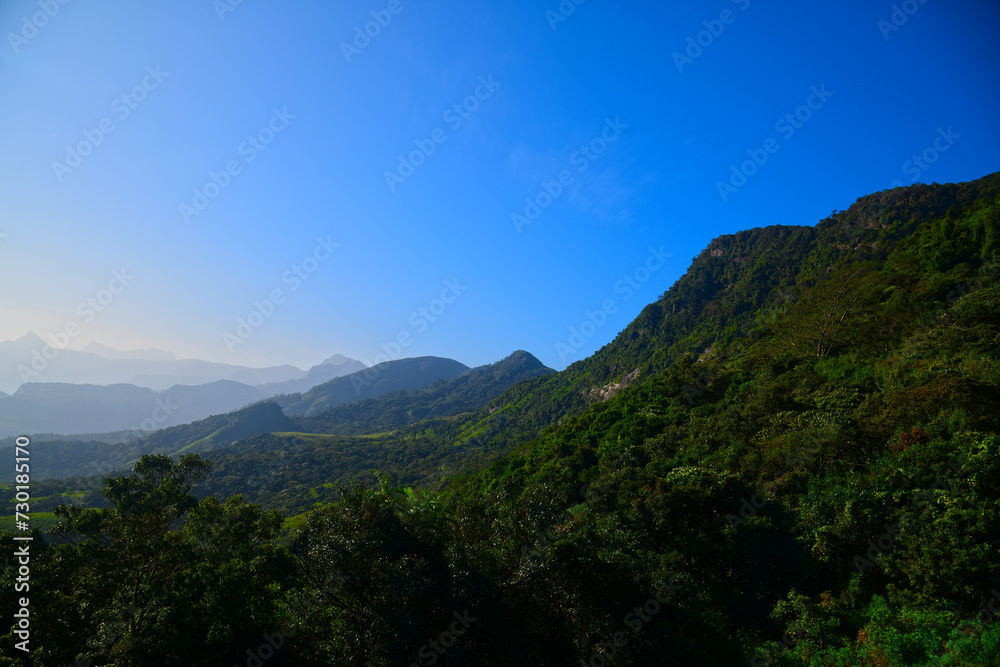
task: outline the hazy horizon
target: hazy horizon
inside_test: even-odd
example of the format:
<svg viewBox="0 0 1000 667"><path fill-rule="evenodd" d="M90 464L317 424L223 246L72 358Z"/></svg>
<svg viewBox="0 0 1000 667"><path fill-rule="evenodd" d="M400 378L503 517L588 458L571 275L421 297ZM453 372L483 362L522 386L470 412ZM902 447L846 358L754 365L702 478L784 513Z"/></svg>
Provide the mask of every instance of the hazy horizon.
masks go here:
<svg viewBox="0 0 1000 667"><path fill-rule="evenodd" d="M892 2L786 7L744 0L693 3L683 6L535 1L454 7L441 2L283 5L209 2L176 5L56 3L16 0L0 7L3 142L0 153L0 197L9 204L0 222L0 278L8 287L0 311L0 339L16 339L30 330L45 338L74 326L71 349L93 341L120 349L159 348L181 356L261 368L288 363L304 369L335 353L364 361L382 353L453 358L475 367L524 349L559 370L604 346L674 283L712 238L763 225L812 225L863 195L901 184L970 181L1000 169L1000 94L996 89L1000 8L991 2L915 3L899 15Z"/></svg>
<svg viewBox="0 0 1000 667"><path fill-rule="evenodd" d="M73 344L58 349L63 350L70 350L78 352L86 352L86 348L92 344L108 348L120 353L163 352L171 354L175 360L194 360L207 361L213 363L224 363L238 365L248 365L246 364L238 364L227 358L209 359L193 355L187 356L172 349L156 347L146 348L120 348L95 340L76 338ZM311 367L318 365L328 359L339 355L351 360L364 361L333 351L325 355L320 354L316 361L302 365L296 363L286 362L279 364L270 364L263 366L248 366L254 368L260 368L278 365L290 365L306 371ZM7 339L0 340L0 344L17 341L33 334L42 340L43 344L56 346L45 336L36 331L25 331L22 335Z"/></svg>

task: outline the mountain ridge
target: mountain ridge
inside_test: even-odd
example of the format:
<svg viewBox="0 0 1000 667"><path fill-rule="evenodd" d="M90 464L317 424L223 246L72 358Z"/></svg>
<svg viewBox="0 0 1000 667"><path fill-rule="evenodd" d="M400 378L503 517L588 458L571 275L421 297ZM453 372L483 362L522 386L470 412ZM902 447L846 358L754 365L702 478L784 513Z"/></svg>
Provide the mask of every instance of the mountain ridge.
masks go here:
<svg viewBox="0 0 1000 667"><path fill-rule="evenodd" d="M284 430L347 412L340 406L309 417L288 418L273 401L187 427L188 451L206 451L213 471L180 499L193 508L171 540L105 543L104 520L140 535L149 518L146 501L137 510L109 503L121 489L141 491L149 503L210 466L198 457L140 459L130 474L106 483L104 500L88 485L99 478L34 482L32 510L57 502L105 504L104 510L59 509L75 536L113 565L127 553L193 564L179 575L163 574L162 610L206 564L219 563L209 584L234 595L252 581L261 598L324 599L324 617L284 608L310 633L287 640L288 653L327 665L330 645L346 656L360 643L374 647L365 663L404 664L463 608L482 620L449 657L457 664L598 664L593 655L625 665L662 664L665 654L678 664L939 665L994 666L1000 631L983 607L1000 573L1000 482L1000 179L965 186L897 192L877 216L868 216L869 202L813 227L768 226L714 239L672 287L596 354L561 371L524 378L473 410L433 415L391 430L349 435ZM362 416L384 411L398 397L432 406L440 390L489 373L480 366L418 392L392 393L354 405ZM71 558L32 561L33 568L99 592L109 584ZM189 603L177 625L191 635L219 613ZM101 448L91 443L51 443L53 453L97 455ZM537 371L530 357L514 355L510 367ZM80 559L79 542L52 549ZM57 598L38 619L56 618Z"/></svg>
<svg viewBox="0 0 1000 667"><path fill-rule="evenodd" d="M624 384L618 390L623 395L677 367L686 380L676 387L689 398L707 394L718 361L753 346L786 313L807 303L806 295L828 277L833 261L849 267L885 261L898 245L923 228L932 229L935 215L984 201L1000 192L1000 173L974 183L949 186L916 186L914 190L860 197L852 207L812 226L779 225L742 231L713 239L669 290L643 310L614 340L590 356L556 373L531 378L508 389L496 399L461 418L437 419L406 425L377 439L379 447L393 451L420 449L428 458L423 470L441 460L452 473L484 467L496 456L504 457L576 418L594 405L607 402L601 389ZM282 449L304 446L295 437L245 442L247 448ZM433 474L422 479L406 472L398 479L405 484L443 484L446 476ZM862 217L874 201L884 201L888 196L894 201L874 222ZM364 452L369 446L362 440L336 439L340 451ZM390 458L373 458L370 467L389 462ZM403 473L404 467L391 466L394 473ZM315 456L324 451L317 440ZM853 240L848 250L843 240Z"/></svg>
<svg viewBox="0 0 1000 667"><path fill-rule="evenodd" d="M136 384L135 379L147 388L161 391L178 384L203 384L220 380L234 380L253 385L302 378L307 372L290 365L256 368L192 359L107 359L92 353L54 346L36 334L30 332L18 339L0 342L0 389L10 394L21 384L28 382L107 385L114 384Z"/></svg>
<svg viewBox="0 0 1000 667"><path fill-rule="evenodd" d="M374 398L394 390L419 388L443 379L449 379L470 370L468 366L454 360L431 356L425 356L386 361L364 370L336 378L319 385L300 395L282 396L275 399L289 415L310 416L325 409L367 398Z"/></svg>
<svg viewBox="0 0 1000 667"><path fill-rule="evenodd" d="M492 398L514 383L552 371L527 352L517 351L500 361L464 371L450 378L436 379L436 372L442 369L451 374L467 367L452 360L428 357L386 362L391 367L411 370L415 367L430 368L431 374L419 380L421 388L394 390L378 397L365 399L326 410L317 417L288 417L275 401L265 398L234 410L179 424L159 424L162 428L154 432L129 435L121 432L59 437L49 434L36 440L39 444L34 461L35 479L83 475L102 467L102 462L114 461L116 470L144 454L165 454L173 456L194 452L208 452L233 444L235 439L247 439L277 431L312 431L327 427L340 416L368 408L391 422L381 424L386 429L417 420L416 414L449 415ZM353 433L368 432L372 425L362 429L342 418L341 431ZM33 386L25 390L26 395L53 389ZM74 392L76 385L56 386L57 391ZM394 381L398 374L382 368L387 380ZM114 390L127 392L129 385L120 385ZM198 389L180 387L180 392ZM180 399L176 390L172 397Z"/></svg>

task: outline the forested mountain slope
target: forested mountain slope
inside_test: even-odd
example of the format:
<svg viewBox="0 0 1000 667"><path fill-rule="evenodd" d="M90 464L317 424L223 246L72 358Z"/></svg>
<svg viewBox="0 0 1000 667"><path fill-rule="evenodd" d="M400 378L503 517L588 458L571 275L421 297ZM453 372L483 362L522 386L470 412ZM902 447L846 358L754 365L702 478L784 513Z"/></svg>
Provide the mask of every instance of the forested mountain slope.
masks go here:
<svg viewBox="0 0 1000 667"><path fill-rule="evenodd" d="M454 360L437 357L419 357L387 361L364 370L337 378L317 386L304 393L275 397L275 401L290 415L311 416L336 406L369 398L375 398L394 391L425 387L441 380L451 379L468 371L468 367Z"/></svg>
<svg viewBox="0 0 1000 667"><path fill-rule="evenodd" d="M381 396L341 405L316 413L311 417L299 417L296 421L301 430L312 433L349 434L378 433L426 419L448 416L472 410L488 404L506 390L524 380L554 372L527 351L517 351L501 361L475 368L452 379L440 380L428 388L398 390Z"/></svg>
<svg viewBox="0 0 1000 667"><path fill-rule="evenodd" d="M514 386L489 403L465 415L416 423L361 439L280 435L238 445L217 458L222 465L238 464L260 470L292 465L297 453L308 458L313 475L302 490L294 491L295 479L264 477L264 486L282 494L281 510L294 513L337 496L336 483L316 495L314 480L371 479L366 472L373 467L394 475L401 484L437 485L465 480L465 472L479 468L628 386L651 381L676 363L679 370L699 358L713 363L686 372L678 390L684 398L699 394L709 379L705 371L765 336L780 336L797 350L810 349L825 356L848 338L871 346L871 350L888 351L912 318L929 316L945 305L948 292L975 278L977 269L995 249L996 233L991 203L1000 187L997 175L969 184L913 186L867 197L813 227L780 226L750 230L714 240L667 293L646 308L616 339L593 355L559 373L537 377ZM912 294L904 304L901 290L886 306L895 309L883 318L865 310L877 306L874 289L894 290L905 281ZM303 424L303 432L347 433L328 424L329 429ZM939 281L945 293L925 294L927 280ZM935 279L921 273L947 265L954 268ZM837 294L842 285L854 290L849 299ZM874 271L892 258L892 272Z"/></svg>
<svg viewBox="0 0 1000 667"><path fill-rule="evenodd" d="M105 510L61 509L67 541L32 562L41 589L34 627L52 661L80 653L109 664L242 664L270 636L274 660L300 665L650 665L997 665L1000 625L994 619L1000 576L1000 177L996 174L969 184L917 186L872 195L812 227L769 227L715 239L674 286L601 351L565 371L522 381L478 410L360 437L298 433L260 435L220 451L212 473L199 457L141 459L132 475L105 482ZM290 544L278 539L281 518L263 508L297 514L316 501L334 501L295 519ZM193 496L238 490L240 481L263 506ZM374 462L384 477L362 480L362 468ZM14 568L6 569L3 586L13 586ZM370 483L337 489L343 479ZM114 569L123 577L94 576Z"/></svg>

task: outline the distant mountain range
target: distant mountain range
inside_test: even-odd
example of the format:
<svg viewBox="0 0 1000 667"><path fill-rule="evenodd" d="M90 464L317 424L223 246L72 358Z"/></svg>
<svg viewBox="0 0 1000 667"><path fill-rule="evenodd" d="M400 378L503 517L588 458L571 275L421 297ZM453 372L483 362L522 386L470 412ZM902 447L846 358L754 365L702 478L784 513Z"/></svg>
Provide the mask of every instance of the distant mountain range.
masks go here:
<svg viewBox="0 0 1000 667"><path fill-rule="evenodd" d="M212 415L225 413L278 394L298 395L329 381L367 368L362 362L337 354L305 371L289 365L258 369L193 359L177 360L172 353L157 349L122 351L92 342L81 350L57 349L35 334L30 333L16 340L0 342L0 427L0 437L40 433L69 434L120 431L148 431L195 421Z"/></svg>
<svg viewBox="0 0 1000 667"><path fill-rule="evenodd" d="M17 340L0 342L0 391L12 394L23 384L28 382L108 385L115 384L131 384L160 392L176 385L200 385L223 380L227 380L251 386L281 383L305 379L309 372L290 365L260 368L191 359L176 359L172 353L159 350L120 351L92 342L81 350L59 349L36 334L30 332ZM335 367L341 366L346 374L363 368L365 364L339 356L331 358Z"/></svg>
<svg viewBox="0 0 1000 667"><path fill-rule="evenodd" d="M335 355L313 367L301 378L278 382L265 383L257 387L267 397L283 394L305 393L317 386L337 378L361 371L368 367L362 362L339 355Z"/></svg>
<svg viewBox="0 0 1000 667"><path fill-rule="evenodd" d="M9 396L0 396L0 438L28 434L109 434L108 440L122 440L121 431L129 431L140 437L149 432L202 420L213 415L221 415L274 396L287 415L312 415L346 403L375 398L394 391L419 389L443 380L449 380L469 371L469 367L454 360L435 357L419 357L386 362L368 369L361 362L336 354L309 370L302 378L254 386L229 380L221 380L195 385L175 385L161 392L133 384L119 383L107 385L54 382L27 382Z"/></svg>
<svg viewBox="0 0 1000 667"><path fill-rule="evenodd" d="M123 430L150 431L202 419L210 415L228 412L265 398L257 388L231 381L220 381L194 386L178 385L161 392L129 384L97 385L78 385L62 383L27 383L7 398L0 398L0 436L41 433L94 433Z"/></svg>
<svg viewBox="0 0 1000 667"><path fill-rule="evenodd" d="M436 357L423 357L391 361L320 385L303 395L283 395L275 401L261 401L262 394L254 388L223 381L197 387L175 387L164 393L125 384L107 387L57 384L26 384L11 398L0 400L0 427L19 416L40 428L22 429L17 433L77 432L87 434L64 437L34 437L33 473L36 480L109 472L126 466L144 453L182 453L211 451L243 439L276 432L326 432L359 433L380 428L393 428L432 416L448 416L479 407L522 380L554 372L528 353L521 350L498 362L472 369L454 360ZM104 425L148 419L159 407L158 417L170 410L169 418L156 426L159 430L130 438ZM332 366L344 366L353 360L334 356ZM212 410L211 416L191 417L198 410ZM0 443L0 450L13 445L11 437ZM316 417L294 416L295 409ZM242 404L223 410L226 401ZM6 427L4 435L14 435Z"/></svg>
<svg viewBox="0 0 1000 667"><path fill-rule="evenodd" d="M93 342L89 342L81 351L99 356L105 359L114 360L176 361L176 357L173 353L157 349L153 349L122 351Z"/></svg>
<svg viewBox="0 0 1000 667"><path fill-rule="evenodd" d="M456 361L431 357L390 362L315 387L127 442L37 440L31 444L31 523L61 504L100 508L116 498L141 499L106 511L74 515L78 543L53 546L32 564L33 579L59 583L67 595L34 597L47 604L33 619L67 616L64 633L85 635L75 624L81 609L110 618L120 610L116 577L94 577L94 571L156 573L156 563L180 563L159 578L161 594L142 601L183 625L161 632L160 646L203 631L222 607L172 595L195 582L257 602L276 589L336 597L314 638L379 646L406 646L394 658L364 664L402 664L460 608L486 619L456 645L453 664L572 664L600 654L628 608L647 599L648 622L617 664L676 664L943 665L995 666L1000 627L977 615L1000 576L1000 476L1000 173L970 183L914 186L872 194L812 226L774 225L713 239L672 286L596 353L555 374L521 351L491 366L467 370ZM202 453L213 469L190 493L207 501L184 519L183 530L137 542L153 510L172 518L179 477L159 477L163 460L147 459L137 473L100 495L100 476L126 471L145 453ZM662 607L650 608L655 581L670 589ZM14 530L16 501L9 497L2 514ZM294 552L277 536L279 525L293 536ZM0 481L11 483L16 468L0 466ZM0 459L13 461L12 440L5 440ZM103 527L129 527L125 540ZM420 391L403 387L438 378ZM181 603L195 611L169 615Z"/></svg>
<svg viewBox="0 0 1000 667"><path fill-rule="evenodd" d="M301 430L313 433L352 435L389 431L418 421L453 415L475 410L490 403L508 389L524 380L555 373L527 351L517 351L506 358L495 363L474 368L450 379L441 380L428 387L417 389L403 389L389 392L377 398L370 398L320 410L313 409L307 417L299 418Z"/></svg>

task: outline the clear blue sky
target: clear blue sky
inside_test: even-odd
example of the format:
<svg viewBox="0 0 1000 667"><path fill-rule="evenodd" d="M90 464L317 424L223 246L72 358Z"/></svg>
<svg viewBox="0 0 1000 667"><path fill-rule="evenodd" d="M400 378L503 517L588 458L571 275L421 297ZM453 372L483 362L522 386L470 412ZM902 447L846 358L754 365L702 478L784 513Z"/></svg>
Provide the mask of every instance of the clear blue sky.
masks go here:
<svg viewBox="0 0 1000 667"><path fill-rule="evenodd" d="M757 226L812 223L895 181L952 182L974 179L1000 169L1000 5L988 0L911 0L894 18L893 2L770 3L754 0L666 3L589 0L558 22L559 1L445 3L438 0L280 3L267 0L175 2L51 2L49 18L38 0L5 0L0 6L0 202L1 340L79 326L70 348L93 340L120 348L159 347L179 354L248 365L313 364L336 352L371 362L391 340L409 341L395 356L440 355L478 366L524 348L559 369L608 343L646 305L668 289L713 237ZM749 152L768 159L735 192L718 189ZM239 344L225 341L257 301L269 315ZM607 302L612 312L572 347L569 333ZM932 164L908 164L951 128ZM346 50L374 13L388 25L367 27L376 36ZM546 191L556 194L536 217L524 201ZM213 181L227 184L205 205L194 193ZM425 149L412 173L398 161L419 148ZM514 214L535 216L530 224L514 224ZM66 156L83 142L84 158ZM319 237L338 247L317 251ZM262 304L280 289L281 304ZM124 286L111 273L125 269Z"/></svg>

